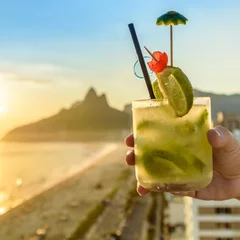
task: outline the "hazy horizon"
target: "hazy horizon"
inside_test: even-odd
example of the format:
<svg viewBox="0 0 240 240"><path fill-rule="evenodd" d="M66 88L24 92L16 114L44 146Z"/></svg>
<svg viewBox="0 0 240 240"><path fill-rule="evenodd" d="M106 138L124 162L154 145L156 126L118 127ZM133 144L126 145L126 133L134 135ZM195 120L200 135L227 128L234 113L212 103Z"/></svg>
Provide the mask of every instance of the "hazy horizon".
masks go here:
<svg viewBox="0 0 240 240"><path fill-rule="evenodd" d="M89 90L93 88L95 90L98 97L102 95L103 94L105 94L107 99L107 104L108 102L109 106L121 111L124 111L124 107L127 105L131 104L131 102L127 102L121 106L119 108L112 105L111 100L105 92L99 92L94 86L90 86L81 98L79 98L64 107L59 106L59 108L55 111L57 112L53 112L49 115L43 116L37 119L33 119L32 121L28 122L24 122L20 125L17 125L13 126L9 129L3 132L1 136L1 131L0 134L0 138L10 130L14 129L16 127L20 127L23 125L27 125L40 120L50 117L59 113L63 108L68 109L70 109L76 102L80 102L84 100L85 98L85 97L89 91ZM216 93L212 91L207 93L222 95L221 93ZM194 88L196 89L195 90L202 92L204 92L203 90ZM228 96L234 95L234 93L232 94L222 94ZM235 93L238 95L240 95L240 93Z"/></svg>
<svg viewBox="0 0 240 240"><path fill-rule="evenodd" d="M64 1L60 0L27 1L21 2L10 0L3 3L0 12L0 44L1 48L0 61L0 136L9 129L24 124L52 115L64 107L68 107L77 100L81 100L90 87L94 86L98 94L105 93L108 97L110 106L121 110L124 105L135 99L148 97L144 81L135 77L133 73L133 65L137 59L127 24L134 22L141 46L146 45L151 51L159 50L169 53L169 27L156 27L155 22L157 17L170 10L175 10L184 15L189 19L186 26L181 25L174 27L174 64L183 69L196 89L209 92L228 94L238 93L240 74L238 70L240 51L238 44L240 37L240 21L238 14L240 7L240 2L236 0L224 1L210 1L193 2L189 0L179 2L175 0L167 4L163 1L154 0L150 3L142 0L134 0L130 2L126 0L114 2L107 0L82 2L75 0Z"/></svg>

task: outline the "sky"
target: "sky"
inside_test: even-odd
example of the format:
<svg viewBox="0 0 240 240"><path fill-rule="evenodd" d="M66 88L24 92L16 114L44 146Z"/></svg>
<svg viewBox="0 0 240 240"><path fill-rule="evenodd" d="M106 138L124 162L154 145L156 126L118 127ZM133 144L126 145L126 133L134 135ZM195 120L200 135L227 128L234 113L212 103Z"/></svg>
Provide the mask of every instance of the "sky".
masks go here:
<svg viewBox="0 0 240 240"><path fill-rule="evenodd" d="M195 88L205 91L228 94L240 92L240 73L239 69L240 59L240 20L239 15L240 1L236 0L221 1L211 0L194 1L190 0L175 0L171 1L153 0L149 1L143 0L90 0L86 1L80 0L9 0L1 2L0 16L0 136L13 127L31 122L54 114L64 107L69 108L76 100L82 100L90 87L94 86L99 94L106 93L111 106L120 109L126 104L136 99L148 98L148 93L143 79L137 78L133 72L133 66L137 58L128 28L128 23L134 23L141 47L145 45L152 51L161 51L169 54L169 27L155 25L156 18L170 10L174 10L182 14L189 19L186 26L180 25L173 28L174 42L174 65L180 67L186 74ZM148 56L145 50L144 55Z"/></svg>

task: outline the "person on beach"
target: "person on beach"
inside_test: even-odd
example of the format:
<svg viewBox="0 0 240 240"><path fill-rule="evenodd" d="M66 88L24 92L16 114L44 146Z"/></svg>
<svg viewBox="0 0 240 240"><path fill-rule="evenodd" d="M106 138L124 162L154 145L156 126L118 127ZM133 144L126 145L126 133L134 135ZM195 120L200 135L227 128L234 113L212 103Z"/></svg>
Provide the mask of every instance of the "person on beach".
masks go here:
<svg viewBox="0 0 240 240"><path fill-rule="evenodd" d="M222 126L218 126L208 131L208 140L213 150L213 178L211 183L205 188L198 191L190 192L186 194L181 194L181 196L187 196L203 200L225 200L233 198L236 198L240 200L240 143L232 133ZM133 149L129 150L126 156L126 163L129 165L134 165L134 139L132 134L125 138L125 144ZM138 193L142 196L150 192L138 184L137 189ZM173 193L173 194L180 195L180 194Z"/></svg>

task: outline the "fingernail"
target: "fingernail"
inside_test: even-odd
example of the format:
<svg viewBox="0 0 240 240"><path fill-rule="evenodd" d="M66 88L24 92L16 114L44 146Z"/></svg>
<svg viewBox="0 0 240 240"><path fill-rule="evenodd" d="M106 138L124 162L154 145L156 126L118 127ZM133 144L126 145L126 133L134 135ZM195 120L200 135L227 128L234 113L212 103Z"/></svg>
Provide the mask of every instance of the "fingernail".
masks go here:
<svg viewBox="0 0 240 240"><path fill-rule="evenodd" d="M224 138L223 137L221 131L218 131L220 130L216 127L215 126L214 130L217 134L220 139Z"/></svg>

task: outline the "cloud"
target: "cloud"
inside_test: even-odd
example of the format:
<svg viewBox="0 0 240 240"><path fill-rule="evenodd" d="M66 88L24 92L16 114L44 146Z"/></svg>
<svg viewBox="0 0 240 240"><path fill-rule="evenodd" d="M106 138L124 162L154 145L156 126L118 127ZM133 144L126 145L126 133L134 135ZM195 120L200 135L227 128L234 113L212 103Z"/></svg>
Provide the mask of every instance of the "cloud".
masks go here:
<svg viewBox="0 0 240 240"><path fill-rule="evenodd" d="M62 68L62 67L51 64L36 64L28 63L14 68L20 72L24 72L30 74L50 74L55 73L61 70Z"/></svg>
<svg viewBox="0 0 240 240"><path fill-rule="evenodd" d="M18 82L35 84L40 85L48 85L54 83L56 78L58 77L63 70L64 69L60 66L54 65L55 64L41 63L28 63L5 61L1 61L0 64L0 80L5 81L11 81Z"/></svg>
<svg viewBox="0 0 240 240"><path fill-rule="evenodd" d="M0 80L5 81L10 81L21 82L37 84L42 85L47 85L53 83L53 80L49 79L32 78L21 76L15 73L9 72L0 72Z"/></svg>
<svg viewBox="0 0 240 240"><path fill-rule="evenodd" d="M49 79L31 79L20 77L22 78L18 78L18 81L21 82L31 83L41 85L48 85L53 83L53 80Z"/></svg>
<svg viewBox="0 0 240 240"><path fill-rule="evenodd" d="M95 71L91 71L87 68L78 68L76 62L73 63L73 66L69 65L50 63L42 63L20 62L4 61L0 61L0 80L9 81L19 82L24 83L28 83L40 85L48 85L52 84L65 85L75 85L88 80L95 77Z"/></svg>

